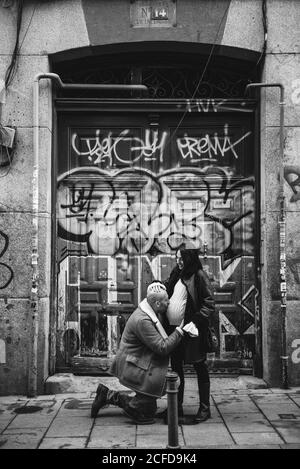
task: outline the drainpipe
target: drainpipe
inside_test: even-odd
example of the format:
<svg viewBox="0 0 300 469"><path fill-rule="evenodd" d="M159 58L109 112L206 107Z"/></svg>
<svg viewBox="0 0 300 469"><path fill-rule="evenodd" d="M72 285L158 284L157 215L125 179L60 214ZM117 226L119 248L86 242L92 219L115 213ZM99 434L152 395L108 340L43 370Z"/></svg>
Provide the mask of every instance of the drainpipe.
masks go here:
<svg viewBox="0 0 300 469"><path fill-rule="evenodd" d="M281 350L281 369L282 389L289 389L288 380L288 360L286 340L287 321L286 312L286 299L287 295L286 282L286 210L284 192L284 170L283 166L284 160L284 108L285 104L284 99L284 86L280 83L252 83L246 86L246 93L251 88L274 87L280 88L280 157L279 184L280 184L279 201L279 218L278 222L280 246L279 248L280 258L280 269L279 273L280 285L281 309L281 333L282 337Z"/></svg>
<svg viewBox="0 0 300 469"><path fill-rule="evenodd" d="M39 294L38 285L39 278L38 261L38 228L39 206L39 81L42 79L49 79L57 86L62 89L69 90L92 90L96 91L111 90L111 91L120 90L141 91L148 95L148 88L144 85L131 85L115 84L111 85L103 84L64 84L58 75L53 73L40 73L35 76L33 86L33 153L34 159L33 166L32 189L32 242L31 265L32 269L31 288L31 293L30 297L32 324L31 325L31 347L29 355L28 372L28 389L27 393L28 397L33 397L37 395L37 365L38 343L39 315L38 317Z"/></svg>

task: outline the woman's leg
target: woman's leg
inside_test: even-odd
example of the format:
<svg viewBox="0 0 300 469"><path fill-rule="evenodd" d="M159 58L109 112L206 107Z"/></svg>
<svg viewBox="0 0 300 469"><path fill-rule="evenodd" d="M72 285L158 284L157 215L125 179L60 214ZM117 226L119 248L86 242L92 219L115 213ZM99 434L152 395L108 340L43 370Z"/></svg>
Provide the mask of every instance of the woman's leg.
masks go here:
<svg viewBox="0 0 300 469"><path fill-rule="evenodd" d="M197 377L199 393L200 406L195 419L196 422L202 422L206 420L211 417L210 408L210 382L208 370L207 365L205 360L198 362L193 364L196 372L197 373Z"/></svg>

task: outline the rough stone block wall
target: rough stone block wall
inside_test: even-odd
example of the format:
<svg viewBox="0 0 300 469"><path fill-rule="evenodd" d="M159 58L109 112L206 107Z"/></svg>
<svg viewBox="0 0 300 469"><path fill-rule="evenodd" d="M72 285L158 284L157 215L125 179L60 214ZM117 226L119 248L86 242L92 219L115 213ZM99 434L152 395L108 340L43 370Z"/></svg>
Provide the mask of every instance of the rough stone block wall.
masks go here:
<svg viewBox="0 0 300 469"><path fill-rule="evenodd" d="M0 274L0 394L26 394L28 387L28 358L30 354L32 337L32 324L30 298L32 270L31 266L32 232L33 122L33 82L36 74L50 72L49 54L65 49L72 49L88 45L86 26L80 0L47 2L27 1L24 4L16 71L13 79L5 94L5 102L0 103L0 121L3 125L13 127L16 131L15 141L10 171L0 167L0 251L1 255ZM39 324L37 378L37 390L41 395L44 391L44 382L49 373L49 345L51 246L51 209L52 128L53 114L52 109L51 84L47 81L41 81L39 97L39 244ZM0 84L4 82L6 69L10 63L16 39L17 11L17 2L12 0L7 2L0 1Z"/></svg>
<svg viewBox="0 0 300 469"><path fill-rule="evenodd" d="M300 218L300 197L299 184L296 180L300 175L300 66L299 41L300 3L295 0L284 1L268 0L267 5L268 39L264 71L262 81L269 83L283 83L285 91L284 162L280 160L279 145L279 118L280 114L279 103L279 88L261 90L262 105L261 120L262 163L261 167L262 177L262 224L265 235L263 253L263 322L264 378L272 385L281 385L281 324L279 270L279 231L278 227L279 207L279 172L283 165L284 175L284 191L287 212L286 223L287 279L287 343L289 380L291 385L300 385L300 334L299 319L300 297L300 238L299 234Z"/></svg>

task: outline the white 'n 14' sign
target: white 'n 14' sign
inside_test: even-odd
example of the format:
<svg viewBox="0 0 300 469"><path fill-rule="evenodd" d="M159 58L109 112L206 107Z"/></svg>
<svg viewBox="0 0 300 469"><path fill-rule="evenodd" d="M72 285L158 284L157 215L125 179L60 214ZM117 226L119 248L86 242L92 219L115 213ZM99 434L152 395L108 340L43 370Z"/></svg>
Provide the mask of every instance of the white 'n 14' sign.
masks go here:
<svg viewBox="0 0 300 469"><path fill-rule="evenodd" d="M170 0L137 0L131 3L130 12L131 27L148 27L169 27L176 26L176 1Z"/></svg>

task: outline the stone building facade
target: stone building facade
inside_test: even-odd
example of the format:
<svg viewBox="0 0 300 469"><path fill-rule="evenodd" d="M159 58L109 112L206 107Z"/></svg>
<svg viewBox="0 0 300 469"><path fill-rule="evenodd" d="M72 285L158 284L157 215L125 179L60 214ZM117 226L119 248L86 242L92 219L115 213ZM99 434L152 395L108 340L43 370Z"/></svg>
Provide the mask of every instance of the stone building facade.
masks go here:
<svg viewBox="0 0 300 469"><path fill-rule="evenodd" d="M220 337L220 352L208 356L212 372L234 371L262 377L270 386L281 386L284 380L283 363L287 363L288 385L300 385L300 63L299 45L300 3L296 0L78 0L34 1L0 0L0 212L0 394L43 394L47 377L58 372L105 373L116 350L126 320L145 293L146 285L154 278L165 279L174 264L175 250L183 244L199 250L200 258L215 288L216 312L212 322ZM249 83L282 84L285 102L280 104L280 87L246 88ZM282 337L286 338L286 361L282 362ZM284 125L280 128L280 110L284 110Z"/></svg>

